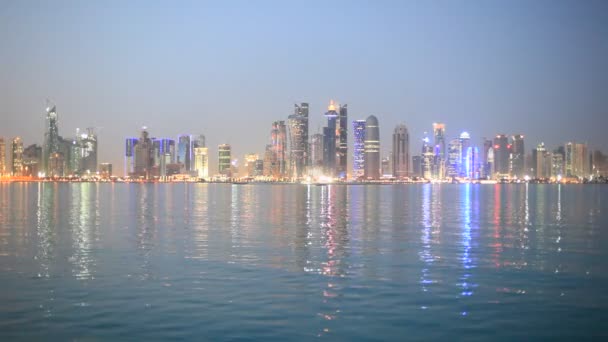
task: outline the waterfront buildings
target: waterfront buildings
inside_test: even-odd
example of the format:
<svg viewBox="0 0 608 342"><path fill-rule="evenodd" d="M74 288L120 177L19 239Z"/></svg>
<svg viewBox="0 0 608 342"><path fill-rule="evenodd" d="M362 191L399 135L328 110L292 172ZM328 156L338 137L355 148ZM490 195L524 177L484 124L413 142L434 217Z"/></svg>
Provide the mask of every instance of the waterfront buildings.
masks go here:
<svg viewBox="0 0 608 342"><path fill-rule="evenodd" d="M177 156L176 161L180 166L181 173L185 173L191 169L191 135L179 135L177 141L178 145L177 152Z"/></svg>
<svg viewBox="0 0 608 342"><path fill-rule="evenodd" d="M132 176L142 178L149 179L152 177L153 157L153 148L152 141L150 137L146 127L142 127L141 135L137 143L134 147L135 160L134 161L134 171Z"/></svg>
<svg viewBox="0 0 608 342"><path fill-rule="evenodd" d="M466 172L466 168L465 166L468 160L468 155L469 147L471 147L470 140L471 140L469 132L462 132L459 137L460 159L458 166L458 174L462 177L467 177ZM474 158L477 163L481 165L479 158Z"/></svg>
<svg viewBox="0 0 608 342"><path fill-rule="evenodd" d="M135 148L139 140L133 137L126 138L125 145L124 170L124 176L126 177L131 175L135 173Z"/></svg>
<svg viewBox="0 0 608 342"><path fill-rule="evenodd" d="M310 167L309 174L313 176L317 176L322 174L323 170L324 154L324 138L323 134L318 133L311 136L310 149Z"/></svg>
<svg viewBox="0 0 608 342"><path fill-rule="evenodd" d="M58 130L58 120L59 120L56 109L56 106L47 105L46 112L46 124L44 136L43 155L43 169L46 174L50 174L51 173L49 168L50 158L55 154L60 152L60 138ZM57 159L57 156L54 157Z"/></svg>
<svg viewBox="0 0 608 342"><path fill-rule="evenodd" d="M99 167L99 171L101 178L106 179L108 179L112 177L112 164L110 163L101 163Z"/></svg>
<svg viewBox="0 0 608 342"><path fill-rule="evenodd" d="M421 174L423 178L430 180L433 176L432 174L433 164L435 157L433 146L430 142L429 138L425 132L425 136L422 141L421 170Z"/></svg>
<svg viewBox="0 0 608 342"><path fill-rule="evenodd" d="M453 177L464 176L464 168L460 167L466 162L466 157L463 161L463 148L460 139L452 139L449 143L447 148L447 152L446 171L448 177Z"/></svg>
<svg viewBox="0 0 608 342"><path fill-rule="evenodd" d="M370 115L366 120L365 127L365 143L364 147L365 151L364 168L364 178L374 180L380 178L380 139L378 119L374 115Z"/></svg>
<svg viewBox="0 0 608 342"><path fill-rule="evenodd" d="M590 173L589 166L589 159L587 145L582 143L568 142L565 146L565 172L567 177L577 177L582 178L589 177Z"/></svg>
<svg viewBox="0 0 608 342"><path fill-rule="evenodd" d="M410 165L409 142L409 134L407 128L403 123L395 127L393 135L392 160L392 175L400 180L409 176Z"/></svg>
<svg viewBox="0 0 608 342"><path fill-rule="evenodd" d="M365 140L366 120L355 120L353 123L353 135L354 139L353 148L353 173L352 177L355 179L358 179L364 176L365 170Z"/></svg>
<svg viewBox="0 0 608 342"><path fill-rule="evenodd" d="M287 141L286 126L284 121L276 121L272 123L271 136L271 150L272 154L270 160L271 175L276 179L283 179L287 174L287 161L286 157L287 147Z"/></svg>

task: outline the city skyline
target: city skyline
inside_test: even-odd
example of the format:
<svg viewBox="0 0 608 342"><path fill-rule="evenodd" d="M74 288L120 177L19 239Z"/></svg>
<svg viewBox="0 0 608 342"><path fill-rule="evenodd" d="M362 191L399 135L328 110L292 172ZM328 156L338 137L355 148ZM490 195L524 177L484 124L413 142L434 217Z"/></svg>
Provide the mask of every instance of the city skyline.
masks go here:
<svg viewBox="0 0 608 342"><path fill-rule="evenodd" d="M310 136L325 124L324 112L329 97L348 105L350 119L376 115L381 122L380 135L386 142L396 123L405 122L410 132L411 151L420 150L423 131L430 132L429 122L445 122L449 132L473 132L473 141L500 133L522 133L533 147L542 140L548 146L556 146L569 140L585 142L592 149L607 150L608 140L601 128L608 126L607 101L600 91L608 81L605 65L608 55L608 46L602 38L608 34L604 2L504 2L435 5L427 3L389 2L376 6L360 3L311 3L301 8L275 3L243 4L234 7L201 3L178 6L139 6L114 2L99 4L58 2L29 6L26 1L5 4L0 12L0 35L4 42L0 86L0 135L8 139L19 134L25 142L41 143L39 134L45 127L39 116L47 98L56 104L62 123L60 135L68 136L78 128L95 127L101 144L98 159L120 166L124 137L133 135L134 129L145 125L162 136L173 137L186 133L207 135L207 146L214 148L223 143L231 144L237 157L253 151L262 155L268 136L249 133L266 131L269 121L286 120L294 103L309 102ZM301 13L305 26L289 25L293 13ZM173 24L161 30L156 26L158 16ZM585 25L562 25L585 17ZM382 144L382 156L387 154L391 144ZM234 20L228 28L223 21L226 15ZM215 158L210 158L211 169L216 169ZM130 18L127 25L120 24L122 18ZM246 150L249 145L256 146L256 151ZM334 21L336 25L315 25ZM293 51L293 41L300 47Z"/></svg>

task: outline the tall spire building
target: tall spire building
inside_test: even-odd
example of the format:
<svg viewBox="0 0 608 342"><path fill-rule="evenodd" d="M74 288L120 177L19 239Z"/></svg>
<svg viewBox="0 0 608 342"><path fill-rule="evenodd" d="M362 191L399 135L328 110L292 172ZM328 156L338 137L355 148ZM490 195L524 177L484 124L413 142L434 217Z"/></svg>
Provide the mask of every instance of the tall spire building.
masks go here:
<svg viewBox="0 0 608 342"><path fill-rule="evenodd" d="M410 165L409 142L409 134L407 128L404 124L399 124L401 125L396 126L393 135L393 160L392 164L393 166L392 175L397 178L401 179L409 176Z"/></svg>
<svg viewBox="0 0 608 342"><path fill-rule="evenodd" d="M43 156L43 169L46 174L50 174L50 170L49 167L50 163L49 161L52 156L60 152L60 137L58 133L58 116L56 110L56 106L49 107L51 106L48 103L46 110L46 123L44 139Z"/></svg>
<svg viewBox="0 0 608 342"><path fill-rule="evenodd" d="M290 147L290 153L289 158L290 164L289 166L291 177L297 179L302 178L306 173L308 165L309 151L308 140L309 118L309 110L308 103L302 103L299 105L295 103L294 113L288 117L288 123Z"/></svg>
<svg viewBox="0 0 608 342"><path fill-rule="evenodd" d="M324 172L326 176L334 177L336 173L336 159L337 155L336 142L336 135L337 121L339 114L336 110L336 105L332 99L324 116L327 118L327 126L323 128L323 152Z"/></svg>
<svg viewBox="0 0 608 342"><path fill-rule="evenodd" d="M339 178L345 179L347 172L348 141L347 136L348 136L347 131L348 122L347 105L345 104L339 107L339 125L337 128L337 174Z"/></svg>
<svg viewBox="0 0 608 342"><path fill-rule="evenodd" d="M367 179L380 179L380 140L378 119L374 115L370 115L366 120L365 127L365 170L364 177Z"/></svg>

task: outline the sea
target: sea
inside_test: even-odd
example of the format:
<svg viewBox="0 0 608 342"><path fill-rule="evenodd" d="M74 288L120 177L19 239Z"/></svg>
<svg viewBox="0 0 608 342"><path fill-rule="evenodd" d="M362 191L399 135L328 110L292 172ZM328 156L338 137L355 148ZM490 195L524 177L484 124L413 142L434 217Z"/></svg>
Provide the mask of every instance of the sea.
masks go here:
<svg viewBox="0 0 608 342"><path fill-rule="evenodd" d="M96 183L0 182L0 340L152 341L156 340L265 341L307 340L376 341L437 340L447 341L600 340L608 338L608 185L566 184L429 184L351 185L156 183Z"/></svg>

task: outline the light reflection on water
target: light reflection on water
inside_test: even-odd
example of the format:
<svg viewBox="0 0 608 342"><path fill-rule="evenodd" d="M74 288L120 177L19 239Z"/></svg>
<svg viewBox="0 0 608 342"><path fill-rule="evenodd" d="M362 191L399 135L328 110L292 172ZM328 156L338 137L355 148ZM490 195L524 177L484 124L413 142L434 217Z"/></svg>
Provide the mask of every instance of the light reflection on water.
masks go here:
<svg viewBox="0 0 608 342"><path fill-rule="evenodd" d="M436 184L387 186L335 185L109 184L3 183L0 187L0 337L77 339L90 338L110 339L128 336L136 339L195 338L202 335L212 339L307 339L318 336L354 339L448 338L460 334L468 339L554 337L571 338L605 334L602 323L608 316L608 247L607 190L600 186L554 185L462 185Z"/></svg>

